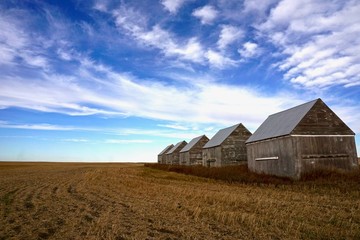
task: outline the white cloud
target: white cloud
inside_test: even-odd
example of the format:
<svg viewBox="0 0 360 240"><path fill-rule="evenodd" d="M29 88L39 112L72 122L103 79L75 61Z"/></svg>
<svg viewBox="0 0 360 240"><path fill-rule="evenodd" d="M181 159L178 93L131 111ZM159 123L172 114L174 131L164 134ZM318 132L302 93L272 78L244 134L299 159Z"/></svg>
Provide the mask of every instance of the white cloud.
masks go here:
<svg viewBox="0 0 360 240"><path fill-rule="evenodd" d="M237 27L229 25L222 25L222 27L218 42L217 41L218 46L220 49L224 49L230 44L236 41L237 41L241 40L244 36L244 31L241 29Z"/></svg>
<svg viewBox="0 0 360 240"><path fill-rule="evenodd" d="M194 63L202 65L209 65L216 68L223 68L236 65L236 61L227 56L225 52L220 53L210 49L206 50L197 37L192 37L188 39L178 40L175 35L164 29L159 25L154 25L149 31L146 26L147 21L144 16L132 9L127 10L124 6L112 12L117 26L135 39L141 44L153 48L161 50L164 56L168 58L174 58L179 61ZM237 27L229 25L223 25L219 38L218 46L221 50L225 50L226 46L238 40L243 37L243 30ZM208 8L204 7L206 13Z"/></svg>
<svg viewBox="0 0 360 240"><path fill-rule="evenodd" d="M275 95L271 97L263 97L257 92L248 88L224 85L214 82L196 82L185 87L166 85L156 81L139 81L135 78L125 74L116 73L105 67L99 68L97 64L87 60L87 66L81 65L72 76L50 75L36 81L26 78L6 78L2 80L4 87L0 88L0 101L2 106L8 106L21 107L43 111L59 112L71 115L75 113L84 114L124 115L179 122L232 124L239 121L259 123L267 115L280 109L284 101L291 103L295 101L294 97ZM8 127L63 130L70 130L74 128L59 128L55 126L43 125L7 126ZM95 77L100 72L102 77ZM36 99L32 96L36 92ZM88 84L85 80L92 82ZM98 87L94 88L95 83Z"/></svg>
<svg viewBox="0 0 360 240"><path fill-rule="evenodd" d="M93 9L103 12L107 12L108 10L108 1L102 0L98 1L95 1L94 4Z"/></svg>
<svg viewBox="0 0 360 240"><path fill-rule="evenodd" d="M141 144L152 143L152 141L151 140L135 139L108 139L104 141L106 142L104 143L113 144Z"/></svg>
<svg viewBox="0 0 360 240"><path fill-rule="evenodd" d="M239 54L243 57L245 58L249 58L254 57L260 54L261 52L261 50L256 43L251 42L247 42L243 44L243 48L238 50Z"/></svg>
<svg viewBox="0 0 360 240"><path fill-rule="evenodd" d="M188 127L177 124L158 124L157 126L168 128L180 130L189 130L189 128Z"/></svg>
<svg viewBox="0 0 360 240"><path fill-rule="evenodd" d="M188 0L161 0L161 4L163 5L165 9L169 11L169 12L174 14L175 13L177 12L186 1L190 1Z"/></svg>
<svg viewBox="0 0 360 240"><path fill-rule="evenodd" d="M180 41L174 36L169 32L165 30L159 25L154 25L149 31L147 28L147 21L145 17L141 14L134 10L123 7L113 11L113 14L117 27L129 34L134 38L140 43L153 48L160 49L165 56L170 57L174 57L191 62L200 63L204 62L204 51L202 46L198 40L194 37L189 39L186 41Z"/></svg>
<svg viewBox="0 0 360 240"><path fill-rule="evenodd" d="M265 15L267 10L268 10L271 5L272 5L279 1L277 0L244 0L244 12L255 12L259 15L261 16Z"/></svg>
<svg viewBox="0 0 360 240"><path fill-rule="evenodd" d="M19 124L9 123L4 121L0 121L0 128L5 128L20 129L37 130L56 131L72 131L76 130L83 131L88 131L93 129L86 128L82 128L70 126L64 126L49 124Z"/></svg>
<svg viewBox="0 0 360 240"><path fill-rule="evenodd" d="M206 6L199 8L195 9L192 14L194 16L200 19L201 23L204 24L211 24L217 17L219 13L214 7L210 5L206 5Z"/></svg>
<svg viewBox="0 0 360 240"><path fill-rule="evenodd" d="M261 35L266 37L281 50L284 58L278 65L280 70L284 72L285 79L296 85L311 89L315 87L326 88L337 85L341 85L348 87L360 85L360 71L353 67L357 65L360 59L360 38L359 40L360 30L359 26L360 18L360 4L358 1L330 2L303 0L304 1L295 1L283 0L277 6L272 9L268 19L257 27Z"/></svg>
<svg viewBox="0 0 360 240"><path fill-rule="evenodd" d="M222 53L211 50L208 50L206 54L206 56L211 66L213 66L220 69L225 68L229 66L234 66L238 63L237 62L223 55Z"/></svg>

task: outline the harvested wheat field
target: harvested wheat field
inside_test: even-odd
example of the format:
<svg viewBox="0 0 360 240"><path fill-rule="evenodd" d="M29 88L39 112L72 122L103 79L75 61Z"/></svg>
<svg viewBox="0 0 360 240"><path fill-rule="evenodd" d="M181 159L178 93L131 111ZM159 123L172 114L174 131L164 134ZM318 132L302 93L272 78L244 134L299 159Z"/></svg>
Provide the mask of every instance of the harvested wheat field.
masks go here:
<svg viewBox="0 0 360 240"><path fill-rule="evenodd" d="M333 187L325 185L318 186L311 184L233 184L149 168L139 164L81 164L59 163L0 163L0 239L360 239L360 185L344 188Z"/></svg>

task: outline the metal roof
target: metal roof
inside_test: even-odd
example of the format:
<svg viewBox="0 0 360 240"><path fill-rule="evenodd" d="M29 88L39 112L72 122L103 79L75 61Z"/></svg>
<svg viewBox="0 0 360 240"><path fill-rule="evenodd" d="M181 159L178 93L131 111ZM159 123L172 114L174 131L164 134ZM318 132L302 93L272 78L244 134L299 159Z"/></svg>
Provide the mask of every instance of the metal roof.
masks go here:
<svg viewBox="0 0 360 240"><path fill-rule="evenodd" d="M158 155L162 155L172 148L172 147L175 145L171 144L167 146L163 151L158 154Z"/></svg>
<svg viewBox="0 0 360 240"><path fill-rule="evenodd" d="M238 124L227 128L225 128L220 130L212 137L210 141L205 144L203 148L208 148L218 146L238 127L241 123Z"/></svg>
<svg viewBox="0 0 360 240"><path fill-rule="evenodd" d="M178 142L174 147L169 150L166 154L171 154L172 153L184 142L186 143L186 141L181 141L182 142Z"/></svg>
<svg viewBox="0 0 360 240"><path fill-rule="evenodd" d="M246 142L247 143L263 140L276 137L287 135L291 133L292 131L298 124L302 119L310 110L314 105L319 100L321 99L317 99L292 108L287 110L270 115L260 126Z"/></svg>
<svg viewBox="0 0 360 240"><path fill-rule="evenodd" d="M198 137L197 137L191 140L180 152L186 152L190 150L191 150L192 147L201 140L201 138L205 136L205 137L207 136L203 135Z"/></svg>

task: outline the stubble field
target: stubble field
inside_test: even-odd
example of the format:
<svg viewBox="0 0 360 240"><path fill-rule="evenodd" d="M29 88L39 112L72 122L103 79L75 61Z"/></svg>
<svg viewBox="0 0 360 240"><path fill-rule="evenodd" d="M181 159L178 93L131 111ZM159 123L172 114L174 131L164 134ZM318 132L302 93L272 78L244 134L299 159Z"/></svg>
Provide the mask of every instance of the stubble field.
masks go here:
<svg viewBox="0 0 360 240"><path fill-rule="evenodd" d="M360 182L348 188L309 184L233 184L149 168L139 164L85 164L63 163L4 163L0 164L0 239L360 239Z"/></svg>

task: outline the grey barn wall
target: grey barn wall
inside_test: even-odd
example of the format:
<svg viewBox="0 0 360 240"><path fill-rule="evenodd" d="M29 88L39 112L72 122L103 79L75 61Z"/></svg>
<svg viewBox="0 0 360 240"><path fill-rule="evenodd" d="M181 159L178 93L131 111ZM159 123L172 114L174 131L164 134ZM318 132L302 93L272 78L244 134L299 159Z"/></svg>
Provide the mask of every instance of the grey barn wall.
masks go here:
<svg viewBox="0 0 360 240"><path fill-rule="evenodd" d="M251 143L247 145L248 162L248 166L250 170L258 173L263 173L280 176L292 177L296 175L296 154L292 139L289 135L288 137L281 137L274 139ZM279 159L272 159L277 157Z"/></svg>
<svg viewBox="0 0 360 240"><path fill-rule="evenodd" d="M202 154L203 154L203 166L217 167L233 165L247 164L247 157L245 141L252 135L243 125L240 125L218 146L207 148L203 148Z"/></svg>
<svg viewBox="0 0 360 240"><path fill-rule="evenodd" d="M290 177L298 180L302 174L318 169L331 168L336 168L346 170L357 169L357 155L355 145L355 140L353 136L333 136L327 137L325 136L317 137L302 135L304 136L293 136L290 135L286 136L247 144L248 166L250 170L259 173L263 173L280 176ZM272 159L277 156L279 159Z"/></svg>
<svg viewBox="0 0 360 240"><path fill-rule="evenodd" d="M181 149L188 143L186 141L182 141L172 153L167 153L166 156L166 163L169 164L173 164L178 165L180 161L180 153Z"/></svg>
<svg viewBox="0 0 360 240"><path fill-rule="evenodd" d="M297 153L297 159L299 162L299 168L297 177L300 177L301 173L305 173L311 171L315 169L324 168L336 168L344 170L351 170L356 169L358 165L357 160L357 155L356 151L355 140L353 136L334 136L328 137L324 136L318 137L304 137L293 137L294 144L298 150Z"/></svg>
<svg viewBox="0 0 360 240"><path fill-rule="evenodd" d="M202 160L203 153L202 155L203 147L209 140L204 134L199 140L189 151L184 152L180 152L180 164L183 165L202 165L203 161Z"/></svg>
<svg viewBox="0 0 360 240"><path fill-rule="evenodd" d="M203 157L203 166L214 167L220 167L221 165L222 152L222 148L221 146L218 146L214 147L203 149L202 153Z"/></svg>

